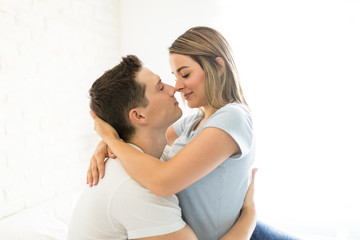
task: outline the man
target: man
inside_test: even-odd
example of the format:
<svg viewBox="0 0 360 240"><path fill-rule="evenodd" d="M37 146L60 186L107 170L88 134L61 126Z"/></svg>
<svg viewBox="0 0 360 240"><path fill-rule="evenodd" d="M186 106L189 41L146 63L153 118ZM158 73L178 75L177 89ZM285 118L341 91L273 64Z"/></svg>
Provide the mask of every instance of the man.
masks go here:
<svg viewBox="0 0 360 240"><path fill-rule="evenodd" d="M137 183L128 176L118 160L109 158L106 165L106 175L96 187L85 189L81 195L76 206L69 226L68 239L147 239L151 240L170 239L178 240L197 239L192 230L181 218L181 210L175 195L167 197L158 197ZM115 128L120 138L138 150L157 158L161 158L166 142L165 133L168 127L181 117L182 113L174 96L174 88L161 82L160 78L148 69L143 67L139 59L131 55L124 58L122 62L95 81L90 90L91 101L90 106L96 115L106 121ZM226 237L239 236L238 232L242 230L240 224L236 224Z"/></svg>

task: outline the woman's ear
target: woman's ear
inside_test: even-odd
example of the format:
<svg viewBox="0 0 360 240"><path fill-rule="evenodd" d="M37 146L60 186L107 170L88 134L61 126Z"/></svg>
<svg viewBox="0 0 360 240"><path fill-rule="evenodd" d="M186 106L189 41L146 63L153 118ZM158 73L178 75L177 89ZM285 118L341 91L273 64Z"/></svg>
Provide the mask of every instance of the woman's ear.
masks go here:
<svg viewBox="0 0 360 240"><path fill-rule="evenodd" d="M217 61L219 67L218 72L219 76L222 76L223 72L224 74L225 68L225 62L223 58L221 57L216 57L216 61Z"/></svg>
<svg viewBox="0 0 360 240"><path fill-rule="evenodd" d="M143 125L147 124L147 120L145 116L146 115L143 115L140 109L136 108L129 110L129 118L132 123L136 125Z"/></svg>

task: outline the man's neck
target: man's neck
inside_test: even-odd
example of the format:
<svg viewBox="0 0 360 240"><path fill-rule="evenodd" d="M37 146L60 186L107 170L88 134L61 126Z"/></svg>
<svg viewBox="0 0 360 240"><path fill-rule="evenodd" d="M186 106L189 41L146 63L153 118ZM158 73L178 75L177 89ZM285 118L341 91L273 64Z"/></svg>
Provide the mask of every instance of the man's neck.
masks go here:
<svg viewBox="0 0 360 240"><path fill-rule="evenodd" d="M165 130L149 131L138 131L129 142L137 146L145 153L154 157L159 158L160 158L162 154L167 142L165 132L166 134L166 128Z"/></svg>

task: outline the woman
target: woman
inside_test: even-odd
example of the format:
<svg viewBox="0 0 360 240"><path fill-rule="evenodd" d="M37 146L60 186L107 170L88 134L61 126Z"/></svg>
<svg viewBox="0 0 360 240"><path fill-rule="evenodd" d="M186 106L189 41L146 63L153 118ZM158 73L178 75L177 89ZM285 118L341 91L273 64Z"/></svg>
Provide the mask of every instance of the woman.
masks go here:
<svg viewBox="0 0 360 240"><path fill-rule="evenodd" d="M176 193L179 199L184 219L192 228L199 239L218 239L232 227L238 216L251 179L251 172L255 148L251 116L241 89L235 64L228 44L221 34L215 30L207 27L196 27L190 29L176 39L169 49L171 69L176 78L175 89L180 92L190 108L198 108L202 110L175 123L168 129L167 134L168 145L172 146L169 160L164 162L133 150L119 139L116 131L100 119L94 116L95 129L105 142L113 151L131 177L157 195L166 196ZM103 157L106 152L104 145L100 144L92 160L88 173L88 182L97 182L97 168L103 176Z"/></svg>

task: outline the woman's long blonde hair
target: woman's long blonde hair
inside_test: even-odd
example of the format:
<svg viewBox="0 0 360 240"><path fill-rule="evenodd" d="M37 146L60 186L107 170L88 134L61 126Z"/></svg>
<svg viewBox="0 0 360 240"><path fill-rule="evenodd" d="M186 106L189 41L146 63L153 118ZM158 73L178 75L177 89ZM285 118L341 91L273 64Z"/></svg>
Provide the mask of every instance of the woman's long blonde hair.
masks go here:
<svg viewBox="0 0 360 240"><path fill-rule="evenodd" d="M169 48L169 52L170 54L174 53L189 56L201 66L205 73L205 92L208 103L214 108L218 109L229 103L238 102L247 105L240 84L237 69L231 53L231 49L228 43L220 33L214 29L207 27L193 27L177 38ZM225 67L223 74L219 75L220 66L216 59L217 57L221 57L225 63Z"/></svg>

